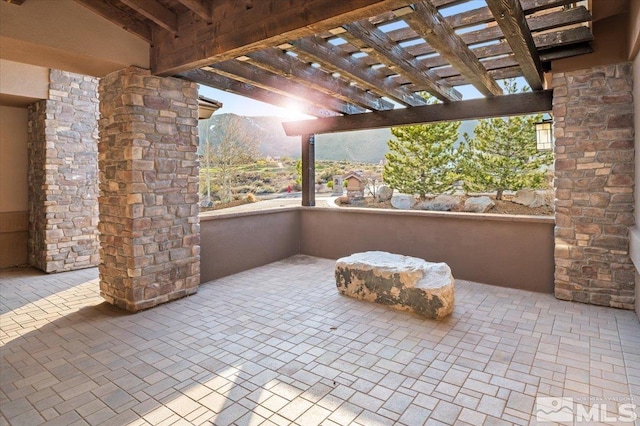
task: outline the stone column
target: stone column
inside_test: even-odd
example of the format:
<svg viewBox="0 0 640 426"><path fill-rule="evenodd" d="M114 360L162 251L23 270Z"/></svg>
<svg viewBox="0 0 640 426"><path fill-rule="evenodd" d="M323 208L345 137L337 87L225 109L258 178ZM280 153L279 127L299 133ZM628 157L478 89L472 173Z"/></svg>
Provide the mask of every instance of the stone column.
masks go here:
<svg viewBox="0 0 640 426"><path fill-rule="evenodd" d="M634 142L632 84L632 68L630 63L625 63L554 74L553 81L554 92L553 111L556 142L555 153L556 224L555 233L555 295L560 299L628 309L633 309L635 287L634 268L629 255L629 227L634 224L633 208L634 162Z"/></svg>
<svg viewBox="0 0 640 426"><path fill-rule="evenodd" d="M28 181L29 195L29 239L28 243L29 263L46 272L60 272L95 266L99 261L97 227L98 216L97 185L97 127L98 105L97 90L98 80L90 77L51 69L49 99L37 102L29 107L28 147L29 155Z"/></svg>
<svg viewBox="0 0 640 426"><path fill-rule="evenodd" d="M195 293L200 279L200 241L198 195L197 125L198 121L197 85L183 80L153 76L147 71L132 66L105 76L100 83L100 131L99 154L100 189L99 205L100 215L100 288L102 297L109 302L131 311L145 309L167 301Z"/></svg>

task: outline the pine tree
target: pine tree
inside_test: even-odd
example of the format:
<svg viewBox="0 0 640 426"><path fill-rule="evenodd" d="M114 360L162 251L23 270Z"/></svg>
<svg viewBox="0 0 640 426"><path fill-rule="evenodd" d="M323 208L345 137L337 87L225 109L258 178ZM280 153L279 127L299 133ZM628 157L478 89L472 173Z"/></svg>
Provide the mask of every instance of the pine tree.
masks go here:
<svg viewBox="0 0 640 426"><path fill-rule="evenodd" d="M454 172L454 145L458 137L458 129L461 122L445 122L443 123L428 124L391 128L391 132L396 139L388 141L389 152L385 155L386 161L383 173L383 180L392 188L404 193L419 194L421 200L425 200L426 194L441 193L451 190L456 179Z"/></svg>
<svg viewBox="0 0 640 426"><path fill-rule="evenodd" d="M531 115L503 118L494 118L480 120L474 131L474 138L469 137L465 132L465 143L460 146L457 153L459 174L464 183L465 191L497 191L496 199L501 200L504 190L517 190L525 188L539 188L544 186L546 182L546 166L552 165L553 157L550 151L539 152L536 147L535 124L542 119L542 115ZM505 83L505 91L510 94L518 92L515 81L508 79Z"/></svg>

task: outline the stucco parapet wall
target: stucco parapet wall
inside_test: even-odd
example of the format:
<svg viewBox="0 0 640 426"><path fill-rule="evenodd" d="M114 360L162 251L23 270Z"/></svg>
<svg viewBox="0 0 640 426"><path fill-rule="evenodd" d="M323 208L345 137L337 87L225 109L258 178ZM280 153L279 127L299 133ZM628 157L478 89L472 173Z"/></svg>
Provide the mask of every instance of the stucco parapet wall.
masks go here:
<svg viewBox="0 0 640 426"><path fill-rule="evenodd" d="M280 207L269 209L263 209L254 211L234 212L226 212L223 210L212 211L200 213L200 220L205 221L219 219L226 219L236 217L252 216L279 213L279 212L295 210L304 211L313 211L338 212L342 214L362 214L404 216L454 219L471 220L499 221L504 222L520 222L554 224L555 220L553 216L512 215L494 214L487 214L455 212L408 211L401 211L388 209L346 208L338 209L326 207L316 207L292 206L290 207Z"/></svg>
<svg viewBox="0 0 640 426"><path fill-rule="evenodd" d="M217 210L205 212L200 212L199 217L201 222L219 219L227 219L241 217L274 214L289 211L295 211L302 208L299 206L287 206L285 207L275 207L267 209L262 209L253 211L231 212L226 212L223 210Z"/></svg>

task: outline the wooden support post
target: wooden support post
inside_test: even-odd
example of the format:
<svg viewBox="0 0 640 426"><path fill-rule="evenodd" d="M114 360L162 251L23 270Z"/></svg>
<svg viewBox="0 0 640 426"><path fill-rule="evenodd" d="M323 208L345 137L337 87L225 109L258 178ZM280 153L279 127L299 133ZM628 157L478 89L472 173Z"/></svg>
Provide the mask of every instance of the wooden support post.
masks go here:
<svg viewBox="0 0 640 426"><path fill-rule="evenodd" d="M315 134L307 134L302 136L302 160L301 158L302 166L302 206L315 206Z"/></svg>

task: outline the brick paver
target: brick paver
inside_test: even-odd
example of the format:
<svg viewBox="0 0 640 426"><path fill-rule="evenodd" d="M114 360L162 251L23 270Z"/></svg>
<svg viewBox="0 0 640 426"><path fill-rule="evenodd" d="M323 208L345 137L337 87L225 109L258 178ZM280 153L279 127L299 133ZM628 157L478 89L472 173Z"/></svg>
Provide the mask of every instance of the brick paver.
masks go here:
<svg viewBox="0 0 640 426"><path fill-rule="evenodd" d="M535 423L536 397L573 397L575 401L606 403L611 416L616 413L617 405L640 399L640 325L633 312L555 300L553 296L456 281L456 308L451 316L438 322L339 295L333 279L334 261L302 255L201 285L196 295L132 315L104 303L99 294L96 268L47 276L28 268L0 271L0 335L2 362L0 378L0 424L22 425L49 424L116 424L314 425L524 424Z"/></svg>

